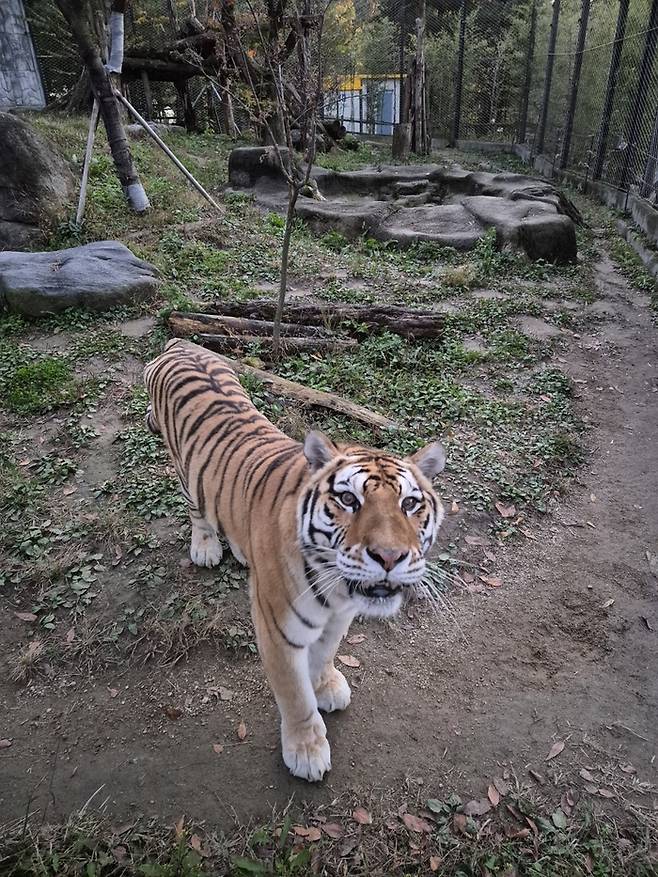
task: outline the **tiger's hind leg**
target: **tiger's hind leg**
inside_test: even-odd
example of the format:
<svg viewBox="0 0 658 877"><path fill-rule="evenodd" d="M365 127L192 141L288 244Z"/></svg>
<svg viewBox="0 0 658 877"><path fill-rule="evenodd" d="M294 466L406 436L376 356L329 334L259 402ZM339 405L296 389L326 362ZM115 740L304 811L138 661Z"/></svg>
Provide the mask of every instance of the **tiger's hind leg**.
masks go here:
<svg viewBox="0 0 658 877"><path fill-rule="evenodd" d="M223 549L215 529L208 521L203 518L195 508L190 507L190 519L192 527L190 550L190 557L194 564L203 567L214 567L221 562L223 555Z"/></svg>

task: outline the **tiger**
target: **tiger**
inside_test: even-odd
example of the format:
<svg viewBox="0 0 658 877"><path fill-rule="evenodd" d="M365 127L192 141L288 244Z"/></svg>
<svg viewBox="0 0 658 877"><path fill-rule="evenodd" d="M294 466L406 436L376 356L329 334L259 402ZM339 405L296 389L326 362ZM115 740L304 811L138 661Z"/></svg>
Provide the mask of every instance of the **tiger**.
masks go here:
<svg viewBox="0 0 658 877"><path fill-rule="evenodd" d="M404 459L356 444L336 443L320 431L309 431L302 443L286 435L257 410L227 361L190 341L171 339L158 357L146 365L144 375L150 401L147 417L148 428L162 435L188 507L191 526L190 558L199 567L214 567L223 559L222 537L238 562L248 567L251 613L260 657L280 713L282 760L293 775L315 783L331 769L331 754L323 714L349 707L351 687L334 662L339 644L356 616L392 617L425 574L427 556L443 521L444 509L431 481L444 469L445 451L437 440Z"/></svg>

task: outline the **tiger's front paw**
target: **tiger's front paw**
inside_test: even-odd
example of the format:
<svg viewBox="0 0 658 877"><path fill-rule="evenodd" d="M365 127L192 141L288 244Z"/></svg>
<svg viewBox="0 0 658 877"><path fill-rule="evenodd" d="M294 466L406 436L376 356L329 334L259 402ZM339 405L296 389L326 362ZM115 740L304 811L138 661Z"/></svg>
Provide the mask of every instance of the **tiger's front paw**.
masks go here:
<svg viewBox="0 0 658 877"><path fill-rule="evenodd" d="M315 691L316 696L319 709L325 712L332 712L338 710L344 710L349 706L351 699L351 690L344 674L332 666L329 671L322 676Z"/></svg>
<svg viewBox="0 0 658 877"><path fill-rule="evenodd" d="M325 773L331 769L331 762L330 749L326 736L326 727L320 715L316 713L314 717L308 722L293 728L282 727L282 753L284 762L293 775L311 782L316 782L322 779Z"/></svg>
<svg viewBox="0 0 658 877"><path fill-rule="evenodd" d="M204 533L200 534L193 532L190 549L190 556L193 563L198 566L205 567L213 567L217 565L221 562L223 555L223 548L216 535Z"/></svg>

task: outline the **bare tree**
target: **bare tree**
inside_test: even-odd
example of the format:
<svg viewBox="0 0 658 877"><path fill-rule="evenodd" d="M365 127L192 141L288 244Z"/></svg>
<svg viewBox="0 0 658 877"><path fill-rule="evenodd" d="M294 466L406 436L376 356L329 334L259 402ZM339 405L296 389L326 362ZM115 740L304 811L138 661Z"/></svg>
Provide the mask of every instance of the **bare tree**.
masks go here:
<svg viewBox="0 0 658 877"><path fill-rule="evenodd" d="M113 0L110 26L112 39L111 55L106 66L103 62L101 43L98 39L95 10L91 0L55 0L69 26L88 74L93 93L99 105L101 115L107 134L108 142L122 189L131 208L137 212L144 212L150 205L132 158L114 91L111 73L120 72L123 53L123 19L128 0Z"/></svg>

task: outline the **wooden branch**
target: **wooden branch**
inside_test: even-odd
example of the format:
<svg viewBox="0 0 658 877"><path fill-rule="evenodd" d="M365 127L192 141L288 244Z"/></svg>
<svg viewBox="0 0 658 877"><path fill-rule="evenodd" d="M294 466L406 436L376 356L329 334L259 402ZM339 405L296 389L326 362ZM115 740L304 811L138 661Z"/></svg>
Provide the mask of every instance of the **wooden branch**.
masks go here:
<svg viewBox="0 0 658 877"><path fill-rule="evenodd" d="M248 365L235 359L216 354L218 358L227 366L240 375L250 375L257 378L264 383L268 391L278 396L294 399L306 405L324 408L349 417L363 423L372 428L390 430L399 428L397 423L364 407L331 393L315 390L260 369Z"/></svg>
<svg viewBox="0 0 658 877"><path fill-rule="evenodd" d="M354 339L350 339L285 337L280 339L279 348L280 352L286 354L309 353L342 353L356 348L358 342ZM272 353L273 339L260 336L240 336L220 334L196 333L200 345L219 353L241 350L253 345L259 345L259 350L265 355Z"/></svg>
<svg viewBox="0 0 658 877"><path fill-rule="evenodd" d="M334 304L323 306L304 304L290 304L285 307L284 315L287 321L297 322L308 325L317 325L331 328L346 320L362 324L370 328L384 329L407 338L423 338L438 337L442 335L444 326L444 319L442 315L430 310L413 310L391 305L382 305L358 306ZM269 320L273 318L277 304L270 300L258 299L245 302L228 302L218 301L214 303L214 309L219 313L225 315Z"/></svg>
<svg viewBox="0 0 658 877"><path fill-rule="evenodd" d="M195 334L203 333L216 334L232 334L271 337L273 332L274 323L269 321L229 316L219 316L215 314L195 313L186 313L175 311L170 314L168 322L171 330L175 336L184 337ZM322 328L289 323L281 323L281 336L292 336L318 338L326 334Z"/></svg>

